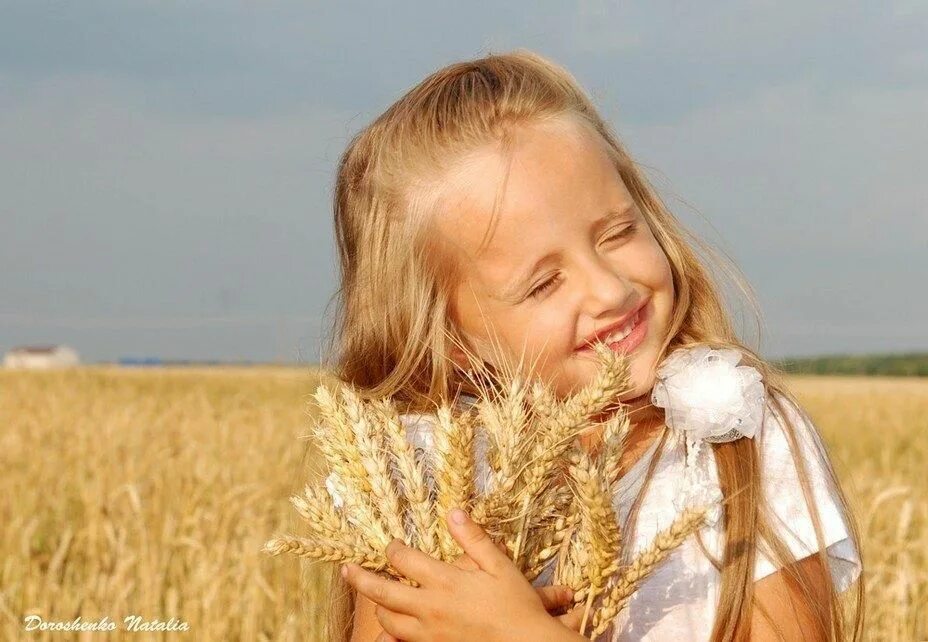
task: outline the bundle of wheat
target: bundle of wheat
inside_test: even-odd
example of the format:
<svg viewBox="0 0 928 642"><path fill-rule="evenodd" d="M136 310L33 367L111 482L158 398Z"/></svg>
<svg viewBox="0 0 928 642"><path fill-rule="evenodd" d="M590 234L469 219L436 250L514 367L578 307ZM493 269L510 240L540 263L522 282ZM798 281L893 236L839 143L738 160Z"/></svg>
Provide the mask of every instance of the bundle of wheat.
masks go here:
<svg viewBox="0 0 928 642"><path fill-rule="evenodd" d="M417 458L395 405L387 399L364 401L348 386L342 386L338 395L321 385L314 394L322 418L312 433L330 472L324 485L307 485L302 496L291 497L292 504L307 522L310 537L280 536L267 541L265 551L273 555L285 552L317 560L339 563L349 561L415 585L390 565L383 550L394 537L440 560L452 562L463 553L449 532L444 517L453 507L465 508L493 539L504 544L510 558L530 581L554 563L554 581L574 589L575 602L585 604L581 633L591 624L591 640L599 636L622 609L640 581L674 548L703 523L703 510L685 511L651 546L625 566L620 565L621 534L612 501L629 424L628 412L618 400L629 384L628 359L598 342L593 348L601 369L593 382L562 401L538 381L529 384L514 374L463 412L442 404L435 414L432 451L426 459ZM592 454L581 445L580 435L601 430L600 447ZM482 438L487 477L478 481L475 445ZM608 409L607 420L597 420Z"/></svg>

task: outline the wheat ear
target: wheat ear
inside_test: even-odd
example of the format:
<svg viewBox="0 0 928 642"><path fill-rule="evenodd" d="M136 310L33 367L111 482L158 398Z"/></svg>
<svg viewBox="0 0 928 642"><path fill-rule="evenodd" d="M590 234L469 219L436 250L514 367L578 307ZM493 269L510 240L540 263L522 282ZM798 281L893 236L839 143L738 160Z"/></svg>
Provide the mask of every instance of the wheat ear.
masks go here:
<svg viewBox="0 0 928 642"><path fill-rule="evenodd" d="M515 377L498 392L494 391L491 399L482 401L477 405L481 426L488 438L488 461L493 471L494 486L485 494L475 499L472 516L476 522L482 524L493 523L498 527L495 534L503 537L511 546L511 538L517 530L518 519L511 509L510 500L519 481L523 465L530 453L535 436L534 431L529 430L531 423L530 410L525 407L529 389L520 378Z"/></svg>
<svg viewBox="0 0 928 642"><path fill-rule="evenodd" d="M321 487L306 484L303 496L291 496L290 501L297 511L306 521L311 532L324 536L339 537L349 543L364 546L358 534L351 529L343 513L335 509L325 489Z"/></svg>
<svg viewBox="0 0 928 642"><path fill-rule="evenodd" d="M357 483L359 492L369 493L371 489L359 453L354 445L350 427L346 423L334 394L324 385L319 385L313 395L320 411L321 421L314 423L312 431L316 445L323 455L330 470L336 473L343 479Z"/></svg>
<svg viewBox="0 0 928 642"><path fill-rule="evenodd" d="M332 472L338 493L343 499L349 522L357 528L368 544L376 550L383 550L392 539L371 499L373 487L347 416L333 394L324 385L320 385L314 395L317 401L323 420L315 425L314 430L316 441Z"/></svg>
<svg viewBox="0 0 928 642"><path fill-rule="evenodd" d="M383 439L382 431L374 425L379 416L369 410L369 404L365 404L348 386L342 388L342 393L345 403L345 411L355 438L355 442L370 483L372 499L390 535L406 542L407 538L403 522L403 511L390 469L389 461Z"/></svg>
<svg viewBox="0 0 928 642"><path fill-rule="evenodd" d="M597 341L593 346L594 352L600 365L598 372L593 382L583 387L579 392L567 399L565 409L568 414L586 418L601 412L621 394L627 391L630 383L630 364L628 356L615 352L606 345Z"/></svg>
<svg viewBox="0 0 928 642"><path fill-rule="evenodd" d="M273 556L283 553L287 553L321 562L355 563L365 568L378 573L382 572L396 579L407 586L418 587L419 583L404 576L388 562L384 555L373 550L360 548L349 544L339 539L323 538L308 539L290 535L282 535L267 541L263 550Z"/></svg>
<svg viewBox="0 0 928 642"><path fill-rule="evenodd" d="M610 484L593 459L585 452L572 453L573 461L570 471L581 509L581 540L585 544L588 556L584 585L586 589L586 604L580 630L581 636L585 630L593 602L603 588L609 578L617 569L620 552L620 530L618 526L618 519L612 507L611 499Z"/></svg>
<svg viewBox="0 0 928 642"><path fill-rule="evenodd" d="M566 484L554 487L544 495L543 511L537 528L538 534L531 540L525 572L526 577L531 581L538 577L558 551L564 539L565 534L579 523L580 515L580 507L576 496ZM553 502L553 508L546 508L549 502Z"/></svg>
<svg viewBox="0 0 928 642"><path fill-rule="evenodd" d="M520 491L523 506L533 503L552 480L555 462L566 452L591 415L601 412L628 388L628 360L602 344L595 344L595 351L602 366L596 378L579 392L562 403L550 403L544 408L553 415L540 417L540 435L534 446L530 463L526 466Z"/></svg>
<svg viewBox="0 0 928 642"><path fill-rule="evenodd" d="M601 464L602 471L611 488L615 486L619 478L621 458L624 452L627 437L630 427L630 420L626 407L614 413L606 420L603 432L603 445L598 460Z"/></svg>
<svg viewBox="0 0 928 642"><path fill-rule="evenodd" d="M435 516L439 549L446 561L452 561L464 552L451 535L446 520L446 515L452 508L457 507L468 510L474 489L474 475L475 465L473 449L474 437L474 420L468 412L454 418L450 408L443 406L436 411L438 420L434 434L435 444L434 474L436 487Z"/></svg>
<svg viewBox="0 0 928 642"><path fill-rule="evenodd" d="M702 525L706 517L706 509L686 508L668 528L658 534L654 541L636 557L632 564L608 587L602 603L593 618L593 630L590 639L594 639L608 628L609 624L623 608L641 580L648 575L677 547Z"/></svg>
<svg viewBox="0 0 928 642"><path fill-rule="evenodd" d="M505 393L500 393L496 403L477 402L478 414L482 428L488 436L488 462L494 472L496 480L508 479L514 475L513 465L518 461L517 455L520 446L524 441L528 418L524 402L526 389L520 378L515 378L509 384Z"/></svg>
<svg viewBox="0 0 928 642"><path fill-rule="evenodd" d="M264 551L273 556L283 553L289 553L300 557L309 558L319 561L327 561L343 563L351 562L373 571L380 571L388 569L389 565L384 555L368 548L363 548L355 544L349 544L338 538L317 536L312 539L308 539L291 535L282 535L267 541L264 547Z"/></svg>
<svg viewBox="0 0 928 642"><path fill-rule="evenodd" d="M392 406L385 400L379 400L376 405L377 409L381 416L395 466L401 481L416 546L436 559L439 555L424 468L416 459L414 448L408 439L405 425Z"/></svg>

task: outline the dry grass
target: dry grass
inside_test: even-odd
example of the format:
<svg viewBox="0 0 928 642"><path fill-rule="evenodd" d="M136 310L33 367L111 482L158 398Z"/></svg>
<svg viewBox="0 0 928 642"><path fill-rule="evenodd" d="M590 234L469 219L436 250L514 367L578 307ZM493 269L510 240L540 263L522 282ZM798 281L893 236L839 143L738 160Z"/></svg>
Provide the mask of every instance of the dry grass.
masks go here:
<svg viewBox="0 0 928 642"><path fill-rule="evenodd" d="M315 640L322 616L317 607L326 588L313 574L301 593L298 564L289 559L270 558L260 550L270 531L298 532L305 522L283 498L300 491L314 455L306 452L309 424L304 412L320 378L309 370L272 369L130 370L91 368L64 372L34 373L0 372L0 492L5 499L0 508L0 639L70 640L85 639L69 633L24 633L22 616L34 612L49 620L96 619L105 615L118 622L132 613L148 618L180 617L191 625L189 634L109 633L106 639ZM861 521L868 590L868 640L928 640L928 517L928 380L830 378L794 378L795 389L824 435Z"/></svg>
<svg viewBox="0 0 928 642"><path fill-rule="evenodd" d="M93 620L106 616L118 622L130 614L167 620L173 615L189 622L191 633L159 636L115 631L107 639L306 640L318 627L322 613L310 608L302 614L299 603L313 604L319 593L299 596L299 565L277 563L260 551L269 529L291 529L300 518L282 498L302 483L305 442L297 438L307 432L306 398L317 377L307 371L229 369L225 371L133 371L95 368L53 373L0 373L0 493L5 499L0 506L0 639L69 640L78 636L60 632L23 632L23 616L33 612L48 620Z"/></svg>
<svg viewBox="0 0 928 642"><path fill-rule="evenodd" d="M928 473L928 379L895 378L815 377L793 377L794 389L825 437L837 474L850 498L861 527L868 600L866 629L871 640L918 641L928 640Z"/></svg>

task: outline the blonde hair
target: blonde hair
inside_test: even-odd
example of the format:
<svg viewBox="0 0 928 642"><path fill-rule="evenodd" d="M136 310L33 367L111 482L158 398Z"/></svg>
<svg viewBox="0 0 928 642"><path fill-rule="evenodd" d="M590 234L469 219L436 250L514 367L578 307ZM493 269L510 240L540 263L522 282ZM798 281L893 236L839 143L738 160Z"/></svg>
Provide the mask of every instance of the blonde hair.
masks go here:
<svg viewBox="0 0 928 642"><path fill-rule="evenodd" d="M747 283L712 248L686 230L669 211L569 71L530 51L522 49L451 64L427 76L352 139L339 162L334 195L334 212L341 287L336 293L336 311L322 365L372 398L390 396L411 409L427 408L468 388L449 356L452 343L467 344L455 325L452 294L461 272L431 228L429 222L442 205L442 182L467 154L493 143L508 150L518 127L565 117L592 129L605 141L609 155L671 264L675 293L672 321L660 355L665 355L677 347L701 343L716 347L736 347L744 353L744 363L760 370L772 403L782 418L819 541L818 557L826 570L830 597L826 614L829 639L847 640L848 630L841 603L831 579L822 540L821 524L792 424L783 408L781 398L800 406L785 385L784 374L742 343L735 333L716 284L692 247L702 248L706 261L721 268L747 296L758 318L756 301ZM753 605L753 571L759 545L814 605L814 592L770 522L768 508L762 501L759 454L754 440L746 439L712 446L725 502L723 559L717 561L721 576L720 596L712 640L748 639ZM354 601L351 589L333 572L327 636L333 642L350 639ZM863 581L857 587L853 623L853 639L862 633ZM829 465L829 471L856 542L859 534L853 515Z"/></svg>

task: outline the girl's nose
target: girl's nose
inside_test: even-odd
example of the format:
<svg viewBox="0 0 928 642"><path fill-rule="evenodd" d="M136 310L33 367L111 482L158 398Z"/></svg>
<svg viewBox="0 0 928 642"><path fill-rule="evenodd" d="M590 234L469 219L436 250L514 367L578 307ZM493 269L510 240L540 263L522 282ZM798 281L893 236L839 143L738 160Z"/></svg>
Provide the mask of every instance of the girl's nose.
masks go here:
<svg viewBox="0 0 928 642"><path fill-rule="evenodd" d="M622 309L633 288L629 280L613 266L601 260L593 260L586 267L586 276L583 287L585 288L584 301L585 312L593 319L611 311L618 311Z"/></svg>

